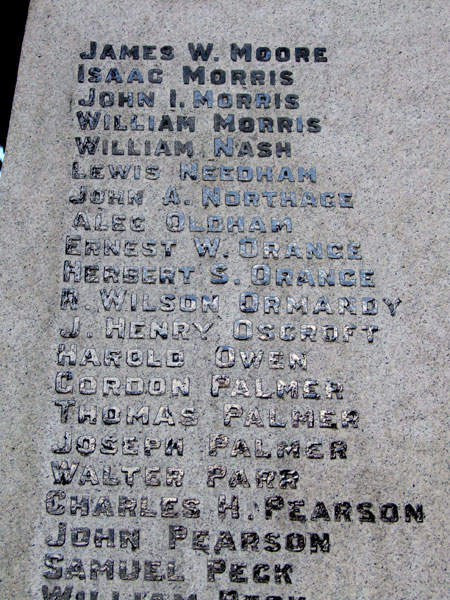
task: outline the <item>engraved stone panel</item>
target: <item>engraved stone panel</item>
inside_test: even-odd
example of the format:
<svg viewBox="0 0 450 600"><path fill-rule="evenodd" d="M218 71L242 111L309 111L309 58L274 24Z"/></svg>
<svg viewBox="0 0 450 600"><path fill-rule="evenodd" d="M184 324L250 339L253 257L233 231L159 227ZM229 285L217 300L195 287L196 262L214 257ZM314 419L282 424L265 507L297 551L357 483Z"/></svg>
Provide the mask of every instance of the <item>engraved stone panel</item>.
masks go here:
<svg viewBox="0 0 450 600"><path fill-rule="evenodd" d="M448 198L444 195L448 150L448 2L295 1L285 4L273 2L123 0L91 1L31 1L2 182L2 247L1 594L5 600L424 600L446 597L446 524L448 329Z"/></svg>

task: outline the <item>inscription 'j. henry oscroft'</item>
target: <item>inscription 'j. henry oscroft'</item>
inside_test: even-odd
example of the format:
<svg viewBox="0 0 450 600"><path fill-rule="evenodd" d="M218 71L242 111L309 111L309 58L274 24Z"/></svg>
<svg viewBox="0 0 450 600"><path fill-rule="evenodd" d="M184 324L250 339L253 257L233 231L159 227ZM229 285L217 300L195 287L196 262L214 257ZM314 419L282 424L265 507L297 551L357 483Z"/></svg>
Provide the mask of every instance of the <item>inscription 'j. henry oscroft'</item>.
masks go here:
<svg viewBox="0 0 450 600"><path fill-rule="evenodd" d="M444 2L400 4L344 1L339 5L295 0L291 6L212 1L171 6L161 2L49 2L31 2L2 184L3 295L2 418L2 598L57 600L423 600L445 597L444 475L446 307L443 271L449 255L444 236L447 213L442 198L442 159L447 129L442 50Z"/></svg>

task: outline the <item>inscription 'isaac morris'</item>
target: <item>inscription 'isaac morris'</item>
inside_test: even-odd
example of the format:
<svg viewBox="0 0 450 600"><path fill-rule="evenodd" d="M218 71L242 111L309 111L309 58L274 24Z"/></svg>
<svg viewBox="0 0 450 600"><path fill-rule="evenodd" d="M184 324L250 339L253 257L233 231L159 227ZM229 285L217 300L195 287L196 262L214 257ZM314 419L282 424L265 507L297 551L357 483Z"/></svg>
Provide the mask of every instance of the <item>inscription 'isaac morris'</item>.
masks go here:
<svg viewBox="0 0 450 600"><path fill-rule="evenodd" d="M4 262L0 284L4 299L2 373L2 553L1 599L14 600L428 600L445 597L442 473L446 365L439 350L446 341L442 269L449 249L444 241L445 205L439 204L446 107L436 92L446 87L438 65L446 3L340 2L297 0L287 6L263 0L257 6L212 0L169 5L158 0L98 2L32 0L5 166L1 224Z"/></svg>

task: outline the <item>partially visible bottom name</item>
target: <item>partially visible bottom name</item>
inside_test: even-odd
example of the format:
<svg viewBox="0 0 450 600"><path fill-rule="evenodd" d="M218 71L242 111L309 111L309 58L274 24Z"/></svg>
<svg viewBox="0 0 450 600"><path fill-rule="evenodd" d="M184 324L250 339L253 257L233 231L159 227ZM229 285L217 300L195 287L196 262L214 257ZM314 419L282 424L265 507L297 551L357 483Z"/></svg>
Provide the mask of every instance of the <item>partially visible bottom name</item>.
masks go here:
<svg viewBox="0 0 450 600"><path fill-rule="evenodd" d="M42 588L43 600L199 600L196 593L182 594L176 593L171 596L159 593L143 592L132 592L123 594L117 591L112 591L110 596L100 595L99 591L82 591L74 592L72 586L67 586L62 590L60 586L56 586L51 589L45 585ZM218 600L306 600L305 596L289 595L290 596L268 595L268 596L241 594L234 590L220 590Z"/></svg>

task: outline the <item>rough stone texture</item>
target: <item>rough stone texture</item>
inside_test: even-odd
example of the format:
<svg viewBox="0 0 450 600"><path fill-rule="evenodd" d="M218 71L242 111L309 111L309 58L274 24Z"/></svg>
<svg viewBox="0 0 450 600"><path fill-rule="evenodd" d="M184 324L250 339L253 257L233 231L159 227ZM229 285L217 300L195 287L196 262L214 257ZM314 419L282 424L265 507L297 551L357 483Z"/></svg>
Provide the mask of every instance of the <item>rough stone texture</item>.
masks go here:
<svg viewBox="0 0 450 600"><path fill-rule="evenodd" d="M267 2L94 1L31 1L2 182L1 365L3 416L1 420L1 599L51 599L98 600L138 600L178 598L219 599L219 591L234 590L242 598L305 598L309 600L423 600L444 598L448 589L446 511L448 332L448 211L444 188L448 150L448 2L366 0ZM194 266L191 284L183 284L178 272L174 284L122 284L128 295L148 293L157 305L162 294L219 294L220 313L182 312L104 311L99 290L120 285L63 282L63 262L80 260L83 265ZM192 377L189 397L60 394L55 391L55 374L72 369L75 383L82 376L107 377ZM201 206L202 186L247 191L352 192L354 208L292 207ZM71 224L80 209L94 219L98 207L69 203L82 184L92 189L144 190L143 206L102 204L106 222L114 214L145 215L145 233L119 232L76 231ZM207 165L282 167L317 169L317 183L180 181L179 162ZM157 518L56 515L45 511L45 497L52 489L70 496L111 497L116 516L119 496L148 497ZM296 242L304 255L306 242L361 243L362 260L239 257L238 240L247 236L262 241ZM196 132L103 131L81 131L76 115L79 110L123 115L124 122L132 114L176 117L182 114L196 116ZM214 323L203 342L192 325L188 340L105 339L105 318L141 321ZM274 286L275 268L306 269L373 269L375 287ZM215 133L212 114L258 117L320 118L320 133ZM82 348L96 348L102 363L104 348L154 350L158 359L169 349L184 350L186 363L181 369L143 367L79 365ZM192 108L192 89L222 93L299 94L298 109ZM156 257L72 256L65 254L66 236L79 234L84 239L158 240ZM260 47L326 47L327 63L230 61L230 43ZM103 45L174 46L175 60L145 60L80 59L93 39ZM244 216L246 233L170 232L165 226L166 213L179 211L205 225L207 216ZM78 65L101 67L103 76L111 66L128 75L131 69L163 68L162 85L76 82ZM73 180L71 168L76 160L83 170L95 164L160 166L161 178L115 181L107 173L104 180ZM291 157L213 157L213 138L230 136L239 143L291 142ZM215 45L205 72L218 68L227 72L226 85L182 83L181 66L197 66L189 57L188 42ZM91 86L99 91L155 91L155 108L80 107ZM142 570L135 582L120 579L119 560L160 561L165 574L171 560L184 572L185 582L147 581ZM182 487L145 486L140 472L133 486L124 483L121 467L157 468L178 467L186 470ZM292 71L294 85L229 85L230 69ZM115 547L72 546L69 532L76 527L115 528ZM170 406L177 425L124 425L125 408L149 405L152 423L160 406ZM200 499L200 519L160 517L160 497L172 497ZM232 321L236 319L273 323L277 337L271 341L233 339ZM239 312L238 297L245 290L282 299L280 314ZM78 406L120 406L123 420L117 425L77 423ZM75 448L76 438L82 435L119 438L118 454L81 455ZM273 390L277 380L300 380L300 398L255 399L256 378ZM280 534L280 552L241 550L240 534L247 531ZM359 428L318 428L319 410L359 411ZM315 428L268 427L270 407L289 422L290 410L314 410ZM260 408L265 427L243 427L243 417L223 425L225 403ZM268 369L268 351L294 352L307 354L307 371ZM91 464L100 472L109 465L121 477L119 486L79 484L83 466ZM154 156L155 140L193 140L194 157ZM211 397L210 376L219 374L248 382L251 396L231 395L231 387ZM272 217L292 217L292 233L248 232L248 224L256 214L269 224ZM126 146L127 139L151 141L151 156L111 156L112 139ZM54 482L50 462L64 460L80 463L73 482L63 487ZM74 138L89 136L109 140L109 153L80 156ZM218 495L239 497L240 519L218 518ZM91 579L90 559L114 560L114 579ZM272 267L272 281L268 286L250 284L250 266L263 263ZM276 445L281 440L301 440L301 458L276 458ZM220 237L218 257L199 256L192 239ZM236 348L236 367L220 369L214 362L219 344ZM78 344L77 366L57 365L58 344ZM260 370L242 368L238 353L261 349L265 352ZM79 290L80 304L77 310L60 310L61 291L68 286ZM45 554L61 553L62 579L46 578ZM286 297L309 297L309 314L285 314ZM140 548L119 548L120 529L140 529ZM330 552L310 552L310 533L330 534ZM305 535L306 549L296 553L284 549L285 535L294 532ZM208 457L208 436L221 433L229 436L228 448ZM192 530L210 530L209 551L192 550ZM184 456L165 456L164 441L171 437L184 437ZM256 469L276 470L273 489L255 487ZM323 383L328 379L344 383L343 399L325 399ZM297 489L279 489L280 469L298 470ZM206 468L216 463L229 470L212 488L206 485ZM212 285L210 269L215 263L226 263L229 283ZM289 520L287 502L303 499L306 522ZM180 424L180 411L188 406L198 410L199 425L187 428ZM352 504L351 522L335 521L333 505L342 501ZM338 314L338 297L356 297L357 315ZM237 548L213 552L220 531L230 531ZM226 572L207 582L207 560L226 560ZM264 504L268 497L281 496L286 506L266 520ZM169 549L168 525L186 526L187 537ZM66 424L60 422L60 410L54 403L70 396L76 400ZM339 340L329 344L320 338L320 326L332 323L339 328ZM269 564L270 584L253 582L252 570L255 564ZM273 567L292 564L291 583L275 584ZM317 342L298 340L299 324L318 325ZM399 507L399 522L382 521L379 506L392 503ZM347 458L330 459L329 445L334 439L347 442ZM75 557L83 561L87 580L67 576L67 567ZM228 480L236 469L245 469L251 487L230 487ZM424 522L404 522L407 505L423 505ZM229 456L233 442L240 437L248 441L251 456ZM306 459L305 446L315 441L323 442L324 459ZM302 399L303 381L317 380L320 399ZM67 454L54 454L52 447L61 443L65 431L73 436L73 450ZM122 436L137 436L138 456L122 454ZM377 298L379 313L373 316L361 315L362 297ZM78 339L63 339L59 330L69 328L77 315L82 325ZM288 323L296 325L296 341L280 341L279 326ZM68 524L66 545L50 547L60 522ZM318 297L328 297L334 314L312 314ZM162 448L144 457L144 437L162 438ZM248 583L230 581L230 565L248 564L239 577L248 577ZM176 187L181 205L162 204L169 185ZM270 459L254 457L257 437L273 452ZM331 520L311 518L316 502L324 502ZM363 503L373 503L374 523L360 522ZM177 240L172 257L162 256L159 240ZM383 298L402 300L392 318ZM343 325L357 325L350 342L343 342ZM374 342L368 344L364 325L377 324ZM168 106L170 88L186 108Z"/></svg>

